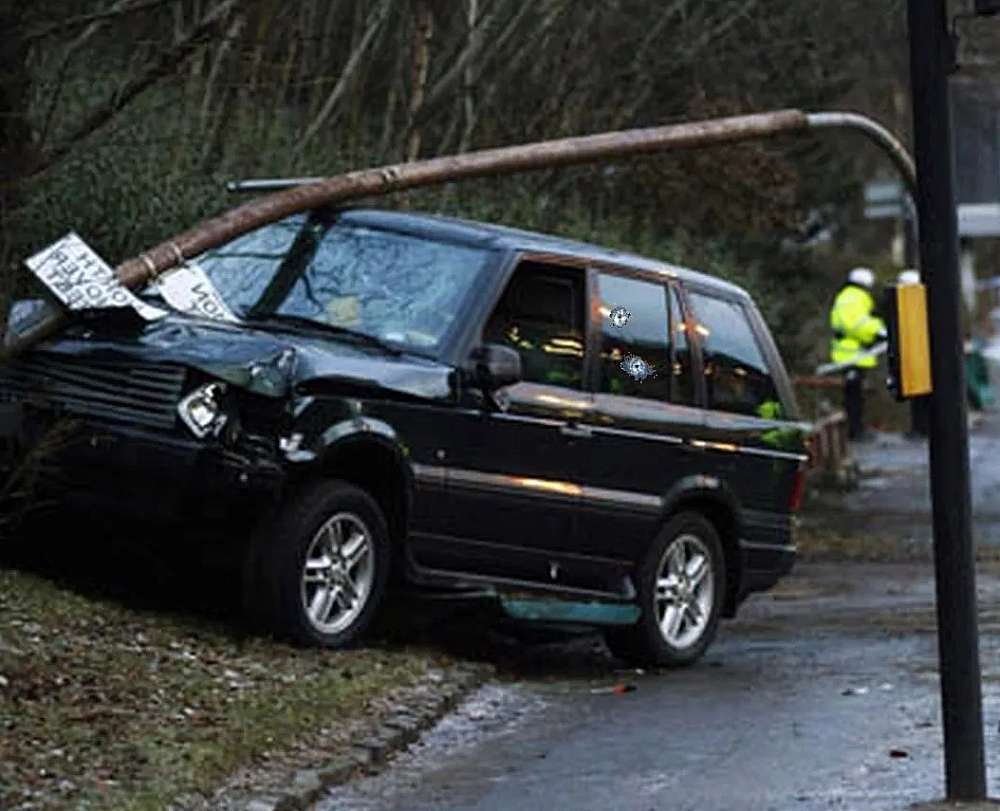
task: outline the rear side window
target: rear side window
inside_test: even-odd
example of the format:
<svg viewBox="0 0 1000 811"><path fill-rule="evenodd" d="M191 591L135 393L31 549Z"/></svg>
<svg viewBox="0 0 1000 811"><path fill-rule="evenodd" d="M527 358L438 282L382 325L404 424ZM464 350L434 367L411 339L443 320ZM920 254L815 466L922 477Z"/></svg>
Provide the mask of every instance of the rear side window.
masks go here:
<svg viewBox="0 0 1000 811"><path fill-rule="evenodd" d="M686 336L675 327L681 324L674 292L664 284L610 273L600 273L598 279L602 323L598 390L606 393L688 404L694 401Z"/></svg>
<svg viewBox="0 0 1000 811"><path fill-rule="evenodd" d="M695 322L694 328L701 341L707 397L707 406L712 409L773 419L783 418L783 411L775 384L750 324L744 307L737 303L690 290L689 297Z"/></svg>

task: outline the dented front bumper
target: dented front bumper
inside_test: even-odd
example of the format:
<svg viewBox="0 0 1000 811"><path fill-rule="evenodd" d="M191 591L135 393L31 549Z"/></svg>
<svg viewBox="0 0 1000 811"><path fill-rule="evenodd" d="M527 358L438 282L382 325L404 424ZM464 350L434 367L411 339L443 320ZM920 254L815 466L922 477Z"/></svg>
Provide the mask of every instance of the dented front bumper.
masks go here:
<svg viewBox="0 0 1000 811"><path fill-rule="evenodd" d="M18 417L0 421L0 433L9 449L5 463L8 476L20 466L34 467L27 478L37 478L37 488L31 497L72 507L164 523L192 523L231 526L244 518L251 519L280 496L285 482L285 470L275 460L241 453L182 436L126 426L112 426L72 419L59 428L52 416L22 409Z"/></svg>

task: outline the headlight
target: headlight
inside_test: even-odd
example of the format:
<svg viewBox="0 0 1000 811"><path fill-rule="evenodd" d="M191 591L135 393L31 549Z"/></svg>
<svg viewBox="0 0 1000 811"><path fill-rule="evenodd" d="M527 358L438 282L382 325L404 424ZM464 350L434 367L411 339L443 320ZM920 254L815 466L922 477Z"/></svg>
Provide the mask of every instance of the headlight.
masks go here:
<svg viewBox="0 0 1000 811"><path fill-rule="evenodd" d="M210 383L200 387L185 397L178 405L178 414L192 432L199 438L203 438L211 434L217 434L226 425L227 415L222 411L221 398L226 390L226 385L222 383Z"/></svg>

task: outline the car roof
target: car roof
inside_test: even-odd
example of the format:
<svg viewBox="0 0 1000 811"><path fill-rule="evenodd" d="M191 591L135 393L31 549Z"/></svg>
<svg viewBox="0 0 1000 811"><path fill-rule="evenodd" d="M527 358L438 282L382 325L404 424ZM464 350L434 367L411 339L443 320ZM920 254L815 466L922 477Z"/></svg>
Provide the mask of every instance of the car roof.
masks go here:
<svg viewBox="0 0 1000 811"><path fill-rule="evenodd" d="M339 220L349 223L384 230L389 230L439 239L447 241L517 251L560 254L648 271L673 274L682 281L703 285L739 298L750 299L749 294L741 287L723 279L670 263L581 241L495 224L439 215L368 208L345 208L337 211Z"/></svg>

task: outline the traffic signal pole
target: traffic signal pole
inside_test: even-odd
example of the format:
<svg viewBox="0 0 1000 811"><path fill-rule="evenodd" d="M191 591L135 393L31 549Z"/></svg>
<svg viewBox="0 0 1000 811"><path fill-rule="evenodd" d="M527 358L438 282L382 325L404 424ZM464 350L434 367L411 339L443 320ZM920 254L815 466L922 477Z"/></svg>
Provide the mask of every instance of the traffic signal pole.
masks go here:
<svg viewBox="0 0 1000 811"><path fill-rule="evenodd" d="M930 480L932 501L939 656L947 799L952 800L981 800L986 798L986 789L974 554L972 542L969 451L958 253L957 218L953 176L948 76L952 68L952 51L945 0L908 0L908 16L914 141L918 183L916 199L919 223L920 267L927 290L933 390L930 401Z"/></svg>

